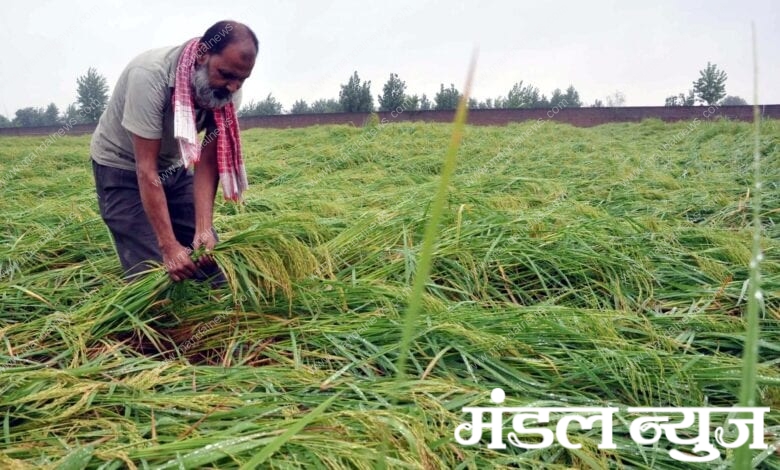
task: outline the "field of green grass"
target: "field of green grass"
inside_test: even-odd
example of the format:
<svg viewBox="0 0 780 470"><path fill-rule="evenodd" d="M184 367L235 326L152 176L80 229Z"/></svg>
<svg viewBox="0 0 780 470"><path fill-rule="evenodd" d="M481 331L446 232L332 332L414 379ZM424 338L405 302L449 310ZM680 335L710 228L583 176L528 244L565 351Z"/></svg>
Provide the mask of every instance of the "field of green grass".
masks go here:
<svg viewBox="0 0 780 470"><path fill-rule="evenodd" d="M243 207L223 202L220 189L215 222L222 241L217 256L231 281L229 287L216 291L190 281L173 285L161 269L136 284L125 285L109 234L97 211L88 152L89 137L0 138L0 468L255 468L552 468L730 468L731 449L710 464L687 464L671 459L665 438L657 446L637 446L629 437L627 407L730 407L738 404L746 323L746 282L751 253L752 124L723 121L704 123L680 139L688 123L641 122L584 129L551 123L466 128L435 248L431 275L413 336L405 376L399 379L397 365L402 328L425 226L453 125L402 123L358 128L335 126L285 130L247 130L242 133L250 185ZM488 450L488 436L479 445L464 448L452 438L457 425L470 419L463 406L489 406L491 389L504 388L507 406L613 406L622 409L614 423L615 450L597 448L601 429L570 431L570 440L583 448ZM768 120L761 126L763 188L763 290L757 404L772 408L765 418L765 442L780 443L780 125ZM780 469L780 459L774 449L752 452L758 468Z"/></svg>

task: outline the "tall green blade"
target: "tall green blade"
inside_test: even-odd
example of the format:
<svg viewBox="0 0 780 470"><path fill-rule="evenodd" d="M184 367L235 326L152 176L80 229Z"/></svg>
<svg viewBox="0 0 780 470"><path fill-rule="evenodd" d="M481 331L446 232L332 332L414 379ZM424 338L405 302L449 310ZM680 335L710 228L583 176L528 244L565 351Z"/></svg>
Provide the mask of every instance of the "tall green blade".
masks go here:
<svg viewBox="0 0 780 470"><path fill-rule="evenodd" d="M467 106L476 62L476 51L472 57L463 94L459 102L455 117L453 133L446 153L438 188L433 200L429 218L425 228L422 248L415 275L413 286L404 320L399 356L397 362L397 369L399 378L404 377L404 368L408 355L412 336L421 305L423 293L430 274L434 245L436 239L439 222L447 195L448 187L456 166L457 155L464 131L468 110Z"/></svg>
<svg viewBox="0 0 780 470"><path fill-rule="evenodd" d="M754 133L754 156L753 160L754 184L752 200L753 204L753 227L752 250L749 273L749 280L747 310L748 322L744 350L741 388L740 393L740 406L747 407L752 407L756 405L755 401L757 382L757 371L759 340L759 310L762 304L763 295L761 289L760 263L763 257L761 250L761 223L760 216L762 183L761 183L760 160L760 117L758 105L758 73L755 26L751 24L754 70L754 103L753 107ZM751 468L751 454L748 446L751 439L736 450L735 457L735 469L746 469ZM763 434L763 429L754 430Z"/></svg>

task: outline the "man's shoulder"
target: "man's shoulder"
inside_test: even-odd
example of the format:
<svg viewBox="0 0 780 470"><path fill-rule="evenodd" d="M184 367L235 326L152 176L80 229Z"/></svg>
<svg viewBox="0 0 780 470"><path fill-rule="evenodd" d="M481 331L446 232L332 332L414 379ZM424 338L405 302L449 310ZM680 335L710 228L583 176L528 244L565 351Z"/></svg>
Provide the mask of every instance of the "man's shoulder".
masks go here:
<svg viewBox="0 0 780 470"><path fill-rule="evenodd" d="M167 84L172 83L175 79L175 71L179 57L184 45L178 45L176 46L169 46L148 50L138 55L129 62L127 66L128 71L140 72L144 75L158 79Z"/></svg>

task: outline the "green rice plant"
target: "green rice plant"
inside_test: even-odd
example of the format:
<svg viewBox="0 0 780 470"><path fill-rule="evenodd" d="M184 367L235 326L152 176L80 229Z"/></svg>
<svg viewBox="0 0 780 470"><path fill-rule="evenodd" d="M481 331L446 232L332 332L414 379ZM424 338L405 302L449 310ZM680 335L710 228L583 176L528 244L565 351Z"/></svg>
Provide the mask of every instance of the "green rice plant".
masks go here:
<svg viewBox="0 0 780 470"><path fill-rule="evenodd" d="M430 214L423 238L423 243L409 300L409 307L405 317L399 357L397 367L399 378L403 378L406 358L408 354L413 332L421 305L422 294L430 273L433 252L439 221L447 194L450 179L455 169L457 154L466 121L468 98L476 63L476 52L472 58L463 92L456 111L452 137L445 158L438 189L431 203Z"/></svg>
<svg viewBox="0 0 780 470"><path fill-rule="evenodd" d="M742 372L742 385L740 391L740 406L747 407L756 407L757 369L759 353L759 339L760 335L759 314L763 304L763 296L761 288L761 277L760 264L763 258L761 243L762 234L761 217L761 205L762 185L760 153L760 132L761 118L758 107L758 97L757 84L758 78L755 26L751 24L754 70L754 99L753 110L754 132L753 174L753 192L751 201L753 217L752 251L749 269L747 304L747 327L744 343L744 350ZM749 444L745 443L737 451L735 458L735 468L742 469L752 468ZM753 436L753 431L763 433L761 428L760 430L751 430L751 441Z"/></svg>

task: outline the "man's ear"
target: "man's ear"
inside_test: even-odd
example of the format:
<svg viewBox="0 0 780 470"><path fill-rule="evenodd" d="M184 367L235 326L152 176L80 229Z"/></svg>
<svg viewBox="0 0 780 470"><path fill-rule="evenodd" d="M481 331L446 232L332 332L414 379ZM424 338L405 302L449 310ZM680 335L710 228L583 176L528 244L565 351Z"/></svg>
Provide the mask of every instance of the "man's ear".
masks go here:
<svg viewBox="0 0 780 470"><path fill-rule="evenodd" d="M200 54L199 52L196 56L196 63L199 65L203 65L207 62L209 57L209 53L206 53L208 52Z"/></svg>

